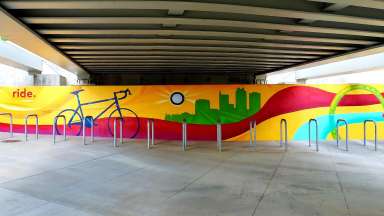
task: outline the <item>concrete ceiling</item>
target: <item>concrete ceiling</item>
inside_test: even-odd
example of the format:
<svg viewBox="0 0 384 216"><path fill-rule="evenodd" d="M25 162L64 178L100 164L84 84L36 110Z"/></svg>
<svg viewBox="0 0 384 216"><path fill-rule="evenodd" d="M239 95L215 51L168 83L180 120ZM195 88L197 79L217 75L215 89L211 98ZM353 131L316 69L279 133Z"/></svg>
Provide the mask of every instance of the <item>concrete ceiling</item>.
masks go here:
<svg viewBox="0 0 384 216"><path fill-rule="evenodd" d="M58 0L54 1L20 0L0 0L0 4L3 8L64 53L74 61L91 73L100 73L159 72L170 71L174 72L190 70L200 72L215 73L228 72L239 73L243 72L259 74L291 67L346 53L379 45L384 42L384 0L217 0L195 1L129 1L125 0L105 1L92 1L88 0L78 1Z"/></svg>

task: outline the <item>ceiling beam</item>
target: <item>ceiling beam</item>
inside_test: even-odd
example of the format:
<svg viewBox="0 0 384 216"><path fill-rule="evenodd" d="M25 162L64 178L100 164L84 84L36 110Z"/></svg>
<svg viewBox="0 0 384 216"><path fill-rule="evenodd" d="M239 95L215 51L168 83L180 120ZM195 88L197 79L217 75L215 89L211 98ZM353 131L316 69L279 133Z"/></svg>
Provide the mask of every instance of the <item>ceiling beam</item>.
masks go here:
<svg viewBox="0 0 384 216"><path fill-rule="evenodd" d="M337 3L331 4L322 9L322 11L329 12L336 12L345 8L349 6L350 5L345 3L345 2L343 3ZM310 18L308 19L303 19L298 22L298 23L305 24L311 24L317 21L317 20Z"/></svg>
<svg viewBox="0 0 384 216"><path fill-rule="evenodd" d="M86 46L78 45L58 45L58 47L64 50L98 50L100 51L107 50L111 51L116 50L141 51L184 51L215 52L226 52L230 53L233 52L256 53L262 53L266 54L271 53L276 55L280 54L284 54L296 56L308 56L312 55L319 56L336 54L335 52L327 51L319 51L297 50L291 50L269 49L253 48L231 47L227 47L205 46L154 46L146 45L148 46L140 45L107 45L94 46L84 45Z"/></svg>
<svg viewBox="0 0 384 216"><path fill-rule="evenodd" d="M41 57L75 74L80 78L88 78L89 74L83 68L78 65L56 48L50 44L44 39L31 30L26 26L11 15L0 6L0 36L4 37L8 40Z"/></svg>
<svg viewBox="0 0 384 216"><path fill-rule="evenodd" d="M384 45L380 45L378 46L369 48L349 53L336 56L337 57L328 58L304 64L300 64L296 66L285 69L278 72L295 72L297 78L302 79L310 78L319 76L326 76L349 73L371 70L375 68L382 68L384 64L382 60L384 56Z"/></svg>
<svg viewBox="0 0 384 216"><path fill-rule="evenodd" d="M93 75L94 74L103 73L111 74L110 73L145 73L161 74L165 72L170 72L176 75L178 74L183 76L187 71L189 75L190 73L196 74L202 73L206 74L208 72L209 74L213 74L218 73L221 75L223 75L227 73L238 73L236 74L243 73L262 73L266 71L267 70L263 70L241 69L208 69L204 70L196 69L183 69L181 74L179 72L175 72L173 68L163 68L159 70L153 70L156 68L146 68L144 69L125 69L121 70L115 69L111 71L110 69L96 69L92 70ZM176 70L180 72L180 69Z"/></svg>
<svg viewBox="0 0 384 216"><path fill-rule="evenodd" d="M384 10L384 1L380 0L308 0L311 1L327 3L343 5L348 5L358 7L370 8L375 9Z"/></svg>
<svg viewBox="0 0 384 216"><path fill-rule="evenodd" d="M116 62L114 63L121 62L126 62L134 60L184 60L182 59L189 60L214 60L218 61L227 60L246 61L275 62L279 62L292 63L303 62L303 59L281 59L259 58L250 58L236 57L230 56L226 57L208 56L180 56L174 55L176 56L139 56L133 55L131 56L125 56L128 58L124 59L105 59L101 58L93 59L78 59L75 61L84 63L85 62ZM74 59L76 59L76 56L74 56Z"/></svg>
<svg viewBox="0 0 384 216"><path fill-rule="evenodd" d="M295 25L281 24L257 22L225 20L209 19L187 18L149 17L23 17L22 20L29 24L48 25L46 24L58 25L62 24L81 25L95 24L107 27L112 24L150 24L173 25L184 25L226 27L231 27L253 29L259 29L274 30L290 32L303 32L318 33L342 35L349 35L371 37L376 37L380 38L384 37L384 33L380 32L345 29L337 28L317 27L302 25Z"/></svg>
<svg viewBox="0 0 384 216"><path fill-rule="evenodd" d="M231 70L244 71L248 70L255 71L262 71L271 70L268 68L256 68L252 67L246 68L240 68L232 66L222 67L203 67L199 66L195 67L193 66L185 67L181 68L180 66L147 66L143 67L131 66L132 67L118 68L112 68L117 71L132 70L153 70L157 71L157 69L168 69L187 70L192 69L205 71L220 70ZM110 70L111 68L111 67L107 67L109 68L93 68L92 71L103 70Z"/></svg>
<svg viewBox="0 0 384 216"><path fill-rule="evenodd" d="M133 60L122 62L117 62L119 63L113 62L83 62L80 64L84 66L93 65L123 65L140 64L145 65L148 63L171 63L169 64L176 63L198 63L196 64L202 63L229 64L250 65L271 65L278 66L291 65L295 63L272 62L253 61L249 61L227 60L223 60L219 61L211 60L195 60L185 59L173 60L163 59L159 59L157 60Z"/></svg>
<svg viewBox="0 0 384 216"><path fill-rule="evenodd" d="M104 70L105 69L93 70L92 73L95 74L102 74L106 75L113 74L141 74L145 73L154 74L171 74L184 76L189 75L206 74L208 73L212 75L218 75L222 76L230 73L233 74L244 74L253 73L260 74L266 71L264 70L232 69L212 69L208 70L190 69L185 69L181 71L181 73L175 71L175 69L169 68L164 68L156 71L152 68L153 69L150 68L146 69L138 69L116 70L112 70L112 71L108 69ZM176 71L180 71L179 69Z"/></svg>
<svg viewBox="0 0 384 216"><path fill-rule="evenodd" d="M261 65L249 64L251 65L238 64L230 63L232 64L218 63L200 63L202 64L190 63L186 62L174 63L161 62L159 63L149 63L145 65L141 63L135 64L137 63L133 63L129 65L91 65L85 66L83 67L90 68L122 68L137 67L156 66L163 67L161 66L172 67L182 67L186 66L191 67L232 67L247 68L251 67L258 68L275 68L280 66L266 65Z"/></svg>
<svg viewBox="0 0 384 216"><path fill-rule="evenodd" d="M177 10L202 11L207 12L230 13L275 17L281 17L297 19L306 19L310 17L311 19L332 22L347 23L378 26L384 26L384 20L371 18L357 17L327 13L314 12L284 9L251 6L228 4L209 3L197 2L173 1L112 1L114 2L104 0L96 1L61 1L57 0L45 1L35 1L21 0L17 1L9 0L5 0L1 2L9 9L37 9L84 10L96 9L107 10L137 9L160 10ZM353 2L360 5L365 3L365 1L354 0ZM378 2L374 6L380 7L383 5ZM374 2L376 1L370 0L371 7Z"/></svg>
<svg viewBox="0 0 384 216"><path fill-rule="evenodd" d="M323 11L331 12L335 12L343 9L349 6L349 4L342 4L336 3L338 4L332 4L324 8Z"/></svg>
<svg viewBox="0 0 384 216"><path fill-rule="evenodd" d="M320 37L311 37L295 36L283 35L261 34L250 33L228 32L206 31L177 30L152 30L130 29L110 29L106 30L94 29L46 29L38 29L37 32L43 35L54 35L56 38L50 40L59 43L61 39L65 42L67 40L71 40L72 38L58 38L60 35L71 35L75 40L77 35L85 35L89 38L80 38L84 40L106 41L110 40L120 42L137 35L173 36L190 36L202 38L207 38L211 37L218 38L227 38L258 39L271 41L271 40L304 42L319 43L333 43L355 45L373 45L379 43L376 41L330 38ZM93 39L92 35L114 36L112 35L126 36L129 38L111 38Z"/></svg>
<svg viewBox="0 0 384 216"><path fill-rule="evenodd" d="M255 64L251 64L231 63L217 63L211 62L213 63L207 62L200 62L202 63L196 62L149 62L144 64L139 62L140 63L121 64L115 65L117 64L109 65L90 65L92 64L86 65L82 65L86 68L103 67L119 68L123 68L133 66L139 67L142 66L164 66L162 65L169 66L174 66L172 65L179 66L189 66L193 65L202 66L220 66L227 67L225 66L246 67L252 67L273 68L280 68L284 66L278 65L273 65Z"/></svg>
<svg viewBox="0 0 384 216"><path fill-rule="evenodd" d="M127 56L127 58L135 57L140 58L145 58L153 56L171 57L175 56L180 57L209 57L220 58L224 57L233 58L241 58L264 59L268 59L271 61L285 61L289 62L300 61L307 59L314 59L320 56L316 56L296 55L295 56L289 55L274 54L252 53L230 52L206 52L190 51L186 52L178 51L141 51L121 50L115 51L105 50L103 51L66 51L66 54L70 55L87 56L110 56L108 55L117 56Z"/></svg>
<svg viewBox="0 0 384 216"><path fill-rule="evenodd" d="M109 69L93 69L92 72L94 74L124 74L128 73L137 74L147 73L154 74L165 74L163 73L169 74L180 75L185 76L186 74L191 75L202 74L216 74L222 76L229 73L233 74L250 73L255 73L259 74L270 70L243 69L238 69L234 68L230 69L214 69L216 68L208 69L199 69L195 68L177 69L177 73L175 68L159 68L161 69L154 68L134 69L130 68L132 69L115 69L111 70ZM182 72L181 74L178 72Z"/></svg>
<svg viewBox="0 0 384 216"><path fill-rule="evenodd" d="M279 43L272 43L261 41L253 42L243 41L221 40L211 40L189 39L149 39L127 38L100 38L96 39L82 38L51 38L50 41L58 43L114 43L137 44L156 44L189 45L209 45L244 46L251 47L249 46L258 47L266 47L296 49L324 50L338 50L347 51L351 50L356 49L355 47L340 45L305 45L301 44Z"/></svg>
<svg viewBox="0 0 384 216"><path fill-rule="evenodd" d="M181 70L185 71L185 70L198 72L198 71L202 72L217 71L227 72L228 71L251 72L265 73L266 72L274 71L278 69L270 68L264 68L244 67L240 68L236 67L211 67L203 66L205 67L200 66L198 67L184 66L180 67L180 66L175 67L163 66L149 66L145 68L137 68L133 67L123 68L86 68L89 70L93 73L94 72L100 71L117 72L144 70L152 70L153 72L157 72L163 70L174 70L176 75L177 74L179 73L177 71Z"/></svg>

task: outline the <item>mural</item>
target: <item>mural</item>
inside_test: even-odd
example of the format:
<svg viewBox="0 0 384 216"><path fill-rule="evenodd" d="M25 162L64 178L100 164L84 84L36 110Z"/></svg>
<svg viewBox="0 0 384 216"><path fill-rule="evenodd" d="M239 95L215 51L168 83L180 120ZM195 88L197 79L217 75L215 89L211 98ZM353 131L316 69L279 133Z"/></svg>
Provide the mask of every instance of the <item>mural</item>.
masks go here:
<svg viewBox="0 0 384 216"><path fill-rule="evenodd" d="M73 136L81 135L84 120L87 133L90 133L91 122L89 116L93 117L95 124L95 136L107 137L112 135L113 120L117 118L122 118L124 127L124 138L146 138L146 121L152 118L155 122L155 139L169 139L174 140L181 139L181 121L188 121L188 140L216 140L216 122L220 121L222 125L222 135L224 140L232 141L249 140L249 122L255 119L257 123L257 140L279 140L280 119L285 118L288 123L288 139L293 140L308 140L308 120L312 118L317 119L319 126L319 139L324 140L334 139L335 133L335 124L338 118L345 119L350 125L350 139L363 139L363 122L368 119L378 121L379 130L384 123L383 112L384 108L383 85L373 85L351 84L349 85L189 85L149 86L79 86L45 87L30 86L26 87L0 87L0 113L12 113L14 117L14 133L24 133L24 119L26 115L35 114L39 116L39 130L41 134L51 134L54 129L60 135L63 130L60 118L57 128L53 127L53 120L56 115L64 115L67 119L67 132ZM5 133L9 128L9 119L5 116L0 116L0 130ZM28 129L30 133L34 133L34 121L30 119ZM373 137L373 131L369 131L368 137ZM379 138L383 136L379 131Z"/></svg>

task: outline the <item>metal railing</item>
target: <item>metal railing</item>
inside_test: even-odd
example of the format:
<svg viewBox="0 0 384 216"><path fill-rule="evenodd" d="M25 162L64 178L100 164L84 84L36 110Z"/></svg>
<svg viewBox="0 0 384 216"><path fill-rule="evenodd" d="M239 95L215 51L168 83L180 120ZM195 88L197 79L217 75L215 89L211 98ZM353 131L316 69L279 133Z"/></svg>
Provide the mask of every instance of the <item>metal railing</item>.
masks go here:
<svg viewBox="0 0 384 216"><path fill-rule="evenodd" d="M0 113L0 116L5 115L9 116L10 120L9 129L10 137L13 137L13 115L10 113Z"/></svg>
<svg viewBox="0 0 384 216"><path fill-rule="evenodd" d="M375 151L377 151L377 126L376 121L372 120L365 120L364 123L364 146L368 145L367 144L366 131L366 127L367 123L372 122L374 126L374 137Z"/></svg>
<svg viewBox="0 0 384 216"><path fill-rule="evenodd" d="M220 119L218 119L216 127L217 129L217 149L220 153L222 150L222 130L221 123Z"/></svg>
<svg viewBox="0 0 384 216"><path fill-rule="evenodd" d="M252 120L254 121L250 121L249 125L250 127L250 145L253 146L253 145L256 146L256 124L257 126L256 120Z"/></svg>
<svg viewBox="0 0 384 216"><path fill-rule="evenodd" d="M86 125L87 119L89 119L91 123L91 141L93 144L94 140L94 118L91 116L86 116L83 120L83 145L87 145L86 140Z"/></svg>
<svg viewBox="0 0 384 216"><path fill-rule="evenodd" d="M150 149L152 145L153 147L154 145L154 120L152 119L148 119L147 122L147 148Z"/></svg>
<svg viewBox="0 0 384 216"><path fill-rule="evenodd" d="M187 124L186 119L183 119L182 126L182 150L185 151L186 151L187 147L188 147L187 142Z"/></svg>
<svg viewBox="0 0 384 216"><path fill-rule="evenodd" d="M120 125L120 144L124 143L123 142L123 119L121 118L115 118L114 121L114 125L113 132L114 130L113 136L114 134L113 143L114 147L119 147L119 145L117 141L117 130L116 125L117 127L117 121L119 121Z"/></svg>
<svg viewBox="0 0 384 216"><path fill-rule="evenodd" d="M35 117L36 122L35 129L36 138L38 141L39 128L38 130L39 123L38 118L39 120L38 115L34 114L30 114L25 117L25 125L24 129L25 135L25 141L29 140L28 139L28 119L32 117Z"/></svg>
<svg viewBox="0 0 384 216"><path fill-rule="evenodd" d="M309 147L311 147L311 123L314 123L315 124L316 134L316 149L317 153L319 150L318 135L318 123L316 119L310 119L308 123L309 131L308 130L309 134L308 143L309 143Z"/></svg>
<svg viewBox="0 0 384 216"><path fill-rule="evenodd" d="M284 133L285 131L284 136L285 134L284 139L284 143L285 151L289 150L288 149L288 138L287 129L288 125L287 124L287 120L285 119L281 119L280 124L280 147L283 147L283 124L284 126Z"/></svg>
<svg viewBox="0 0 384 216"><path fill-rule="evenodd" d="M345 124L346 130L346 151L348 151L348 124L346 120L342 119L338 119L336 123L336 136L337 144L337 148L339 148L339 142L340 138L339 133L339 123L343 122Z"/></svg>
<svg viewBox="0 0 384 216"><path fill-rule="evenodd" d="M53 144L57 143L56 142L56 132L58 119L60 118L64 119L63 132L64 137L64 141L65 141L67 136L66 135L66 117L63 115L57 115L59 116L55 116L54 119L52 131L53 137Z"/></svg>

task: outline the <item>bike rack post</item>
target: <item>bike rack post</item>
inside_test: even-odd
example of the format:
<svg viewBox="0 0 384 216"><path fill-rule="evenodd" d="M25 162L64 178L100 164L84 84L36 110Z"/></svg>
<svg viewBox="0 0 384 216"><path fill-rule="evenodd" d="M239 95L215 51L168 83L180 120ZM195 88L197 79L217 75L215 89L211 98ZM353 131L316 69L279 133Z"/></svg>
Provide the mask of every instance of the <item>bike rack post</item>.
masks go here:
<svg viewBox="0 0 384 216"><path fill-rule="evenodd" d="M63 118L64 120L64 125L63 129L64 137L64 142L66 139L66 117L63 115L57 115L59 116L55 116L54 119L52 132L53 136L53 144L57 143L56 142L56 134L57 122L59 118Z"/></svg>
<svg viewBox="0 0 384 216"><path fill-rule="evenodd" d="M117 135L116 131L117 133L116 128L117 122L119 119L120 125L120 144L124 143L123 142L123 133L122 135L123 129L122 130L123 124L123 119L119 118L115 118L114 121L114 136L113 141L114 147L119 147L119 144L117 142Z"/></svg>
<svg viewBox="0 0 384 216"><path fill-rule="evenodd" d="M154 133L155 129L154 131L154 121L152 118L152 128L151 126L152 132L152 136L151 143L153 147L155 145L154 140L155 131Z"/></svg>
<svg viewBox="0 0 384 216"><path fill-rule="evenodd" d="M338 119L336 123L336 134L337 144L337 148L339 148L339 123L343 122L345 124L346 128L346 151L348 151L348 124L346 120L342 119Z"/></svg>
<svg viewBox="0 0 384 216"><path fill-rule="evenodd" d="M220 153L222 150L222 132L221 123L220 119L218 119L217 124L217 149Z"/></svg>
<svg viewBox="0 0 384 216"><path fill-rule="evenodd" d="M250 121L249 126L250 124L250 144L251 146L254 145L256 146L256 127L257 123L256 125L256 120L252 120L254 121Z"/></svg>
<svg viewBox="0 0 384 216"><path fill-rule="evenodd" d="M280 147L283 147L283 125L284 123L284 128L285 134L284 141L285 151L289 150L288 149L288 142L287 127L288 127L287 124L287 120L285 119L281 119L280 124Z"/></svg>
<svg viewBox="0 0 384 216"><path fill-rule="evenodd" d="M28 139L28 119L31 117L35 117L36 121L35 132L37 141L38 139L38 133L39 135L38 126L39 126L38 115L34 114L29 114L31 115L27 115L25 118L25 128L24 126L25 132L25 141L29 140Z"/></svg>
<svg viewBox="0 0 384 216"><path fill-rule="evenodd" d="M308 123L309 131L309 138L308 143L309 141L309 147L311 147L311 123L313 122L315 124L316 134L316 149L317 153L319 151L318 136L318 123L316 119L310 119Z"/></svg>
<svg viewBox="0 0 384 216"><path fill-rule="evenodd" d="M94 140L94 120L92 116L86 116L83 121L83 144L86 145L87 145L86 142L86 123L87 119L90 119L91 123L91 141L93 144Z"/></svg>
<svg viewBox="0 0 384 216"><path fill-rule="evenodd" d="M150 142L151 136L150 138L151 133L150 128L151 130L151 121L149 118L147 121L147 148L150 149L151 145L150 146Z"/></svg>
<svg viewBox="0 0 384 216"><path fill-rule="evenodd" d="M0 113L0 117L1 115L5 115L9 116L10 120L9 129L10 137L13 137L13 115L10 113Z"/></svg>
<svg viewBox="0 0 384 216"><path fill-rule="evenodd" d="M367 142L366 135L366 127L367 123L372 122L374 126L374 137L375 151L377 151L377 126L376 121L372 120L365 120L364 123L364 146L366 146L366 140Z"/></svg>
<svg viewBox="0 0 384 216"><path fill-rule="evenodd" d="M185 151L186 151L187 147L187 124L186 119L183 119L182 124L182 150Z"/></svg>
<svg viewBox="0 0 384 216"><path fill-rule="evenodd" d="M150 149L152 144L153 147L154 145L154 120L152 119L148 119L147 122L147 148Z"/></svg>

